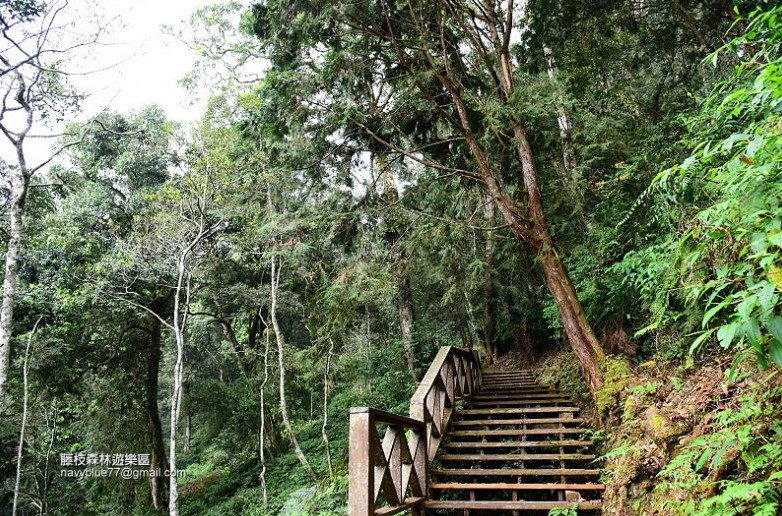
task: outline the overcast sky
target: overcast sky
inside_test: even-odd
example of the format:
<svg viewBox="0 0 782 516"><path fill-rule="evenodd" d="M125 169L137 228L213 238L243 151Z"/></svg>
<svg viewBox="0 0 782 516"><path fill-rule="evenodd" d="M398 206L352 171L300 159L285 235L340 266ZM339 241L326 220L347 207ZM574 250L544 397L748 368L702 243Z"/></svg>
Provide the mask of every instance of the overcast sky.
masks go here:
<svg viewBox="0 0 782 516"><path fill-rule="evenodd" d="M90 0L71 0L71 5L62 16L64 20L75 20L77 26L88 32L97 23L108 28L102 40L110 44L90 47L88 56L81 56L76 66L83 71L109 68L95 73L70 77L77 90L89 96L82 106L79 120L85 121L104 109L120 112L134 111L154 103L162 107L170 119L186 124L199 118L203 111L204 91L197 100L177 82L190 71L196 56L184 43L163 32L162 25L181 27L195 10L205 5L219 3L228 0ZM37 157L45 156L52 144L39 141L29 150L34 163ZM15 161L8 153L12 150L3 142L0 146L0 153L10 164ZM96 9L88 5L98 5L97 19L92 17Z"/></svg>
<svg viewBox="0 0 782 516"><path fill-rule="evenodd" d="M183 122L192 121L200 115L200 110L192 108L192 100L177 82L189 71L193 63L194 55L184 44L164 34L160 27L164 25L177 26L185 22L191 13L201 6L220 2L213 0L99 0L99 4L103 6L103 17L110 22L111 31L107 36L108 41L117 42L116 46L94 48L99 64L106 66L119 63L107 71L81 77L74 81L79 90L94 93L93 97L85 105L85 115L91 115L110 102L112 110L124 112L138 109L155 102L165 109L170 118Z"/></svg>

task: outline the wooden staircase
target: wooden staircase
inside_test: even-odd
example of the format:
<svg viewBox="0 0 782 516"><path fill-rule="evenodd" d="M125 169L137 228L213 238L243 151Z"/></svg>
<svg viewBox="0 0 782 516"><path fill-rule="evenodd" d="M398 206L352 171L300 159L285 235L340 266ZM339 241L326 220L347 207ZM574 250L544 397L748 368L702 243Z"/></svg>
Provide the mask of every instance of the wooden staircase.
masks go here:
<svg viewBox="0 0 782 516"><path fill-rule="evenodd" d="M349 512L351 516L388 515L407 512L417 516L462 514L475 516L499 512L513 515L546 513L553 508L577 508L579 513L599 513L604 486L598 483L599 470L593 464L595 456L590 450L592 442L585 438L578 407L554 389L538 384L530 371L482 373L477 354L445 346L439 352L411 400L410 418L370 408L351 408L349 464L350 471Z"/></svg>
<svg viewBox="0 0 782 516"><path fill-rule="evenodd" d="M484 373L481 391L456 407L441 452L435 459L435 466L430 470L429 499L423 504L429 512L439 509L459 509L475 515L499 511L547 511L551 509L575 507L585 511L597 511L601 508L600 497L605 486L596 482L599 472L591 463L597 457L588 451L593 442L582 438L584 420L577 417L579 409L557 391L537 384L531 372Z"/></svg>

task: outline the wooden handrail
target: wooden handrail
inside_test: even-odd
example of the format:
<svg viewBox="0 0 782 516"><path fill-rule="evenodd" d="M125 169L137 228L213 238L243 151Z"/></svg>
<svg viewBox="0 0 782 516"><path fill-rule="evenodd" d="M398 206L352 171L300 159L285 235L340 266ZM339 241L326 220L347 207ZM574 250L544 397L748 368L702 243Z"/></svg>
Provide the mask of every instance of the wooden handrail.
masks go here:
<svg viewBox="0 0 782 516"><path fill-rule="evenodd" d="M427 442L427 453L429 457L434 457L438 451L440 443L450 421L450 417L457 400L479 392L482 380L480 362L477 352L472 352L449 346L445 346L440 349L411 399L409 417L422 421L426 424Z"/></svg>
<svg viewBox="0 0 782 516"><path fill-rule="evenodd" d="M349 516L389 515L408 510L417 516L423 514L423 503L428 498L426 489L428 460L436 454L457 400L479 392L482 380L478 354L448 346L441 348L411 399L409 418L369 407L350 408L349 458Z"/></svg>

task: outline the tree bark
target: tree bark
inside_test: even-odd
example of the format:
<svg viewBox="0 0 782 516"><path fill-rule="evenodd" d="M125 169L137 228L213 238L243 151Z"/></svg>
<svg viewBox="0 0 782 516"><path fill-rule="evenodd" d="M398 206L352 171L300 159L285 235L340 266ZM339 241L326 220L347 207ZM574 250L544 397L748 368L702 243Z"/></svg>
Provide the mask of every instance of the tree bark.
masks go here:
<svg viewBox="0 0 782 516"><path fill-rule="evenodd" d="M176 357L173 374L173 388L171 398L171 406L169 444L170 469L169 484L169 510L170 516L179 516L178 491L176 463L177 457L177 437L181 406L183 396L184 374L184 356L185 336L190 290L190 280L186 262L191 248L190 245L180 256L178 263L178 277L174 300L173 323L176 345ZM181 295L185 296L184 303ZM184 305L184 312L181 311Z"/></svg>
<svg viewBox="0 0 782 516"><path fill-rule="evenodd" d="M398 214L391 214L389 218L392 222L387 221L388 227L384 236L389 251L395 252L398 271L397 290L397 298L400 332L409 371L411 376L416 383L421 380L416 367L416 357L413 342L413 333L414 317L412 292L409 274L406 269L407 259L404 249L394 249L400 242L400 233L397 222L392 220ZM383 186L382 196L391 206L399 202L399 194L397 189L396 180L389 164L386 154L380 152L375 155L378 165L378 171L379 179Z"/></svg>
<svg viewBox="0 0 782 516"><path fill-rule="evenodd" d="M32 341L42 317L39 317L34 326L29 336L25 350L23 365L23 406L17 454L16 474L13 495L12 516L16 516L17 513L18 499L21 477L21 465L24 446L28 409L29 387L28 375L29 371L29 358Z"/></svg>
<svg viewBox="0 0 782 516"><path fill-rule="evenodd" d="M530 142L524 125L518 120L512 122L513 143L522 169L523 182L526 188L527 202L524 206L514 202L500 186L499 175L473 130L472 119L466 103L459 89L448 75L449 69L434 71L435 77L452 99L458 116L458 126L476 163L482 180L511 230L536 253L543 269L548 288L555 300L570 344L578 358L590 389L594 393L602 386L600 367L604 354L585 317L574 287L566 271L549 232L544 212L538 172ZM512 26L513 0L509 4L505 35L501 43L498 36L495 43L499 64L497 72L502 100L513 98L514 88L513 67L509 51L509 36Z"/></svg>
<svg viewBox="0 0 782 516"><path fill-rule="evenodd" d="M160 320L156 317L150 317L147 329L149 341L147 352L147 366L145 384L145 401L148 429L148 440L151 450L149 471L158 473L166 471L168 467L163 439L163 433L158 404L159 384L159 375L161 354L162 326ZM165 479L157 474L149 476L149 484L153 508L157 510L162 509L166 497L165 488Z"/></svg>
<svg viewBox="0 0 782 516"><path fill-rule="evenodd" d="M484 281L484 297L483 328L484 346L489 359L489 364L498 358L495 340L495 327L496 323L494 313L493 298L494 294L493 277L492 273L494 265L493 255L494 249L494 231L487 231L485 237L484 261L486 265L486 269ZM489 227L492 225L495 215L495 209L494 200L489 196L484 203L484 217Z"/></svg>
<svg viewBox="0 0 782 516"><path fill-rule="evenodd" d="M268 382L268 366L269 342L269 334L267 330L266 334L263 364L264 369L263 378L260 388L260 413L259 444L259 456L261 464L260 480L262 491L262 495L264 506L268 504L268 498L266 478L267 469L265 451L266 432L265 423L266 419L265 408L265 389Z"/></svg>
<svg viewBox="0 0 782 516"><path fill-rule="evenodd" d="M586 318L574 287L550 235L544 212L537 170L533 154L526 131L521 124L517 123L514 128L514 135L519 161L521 162L525 185L529 196L534 234L536 238L535 251L540 261L548 287L557 304L559 313L569 341L580 362L590 390L594 393L602 386L602 377L600 367L605 355Z"/></svg>
<svg viewBox="0 0 782 516"><path fill-rule="evenodd" d="M400 328L401 337L403 342L405 355L407 360L408 369L414 381L416 382L420 381L416 366L415 357L415 352L413 346L413 316L412 295L409 276L405 272L399 283L398 304Z"/></svg>
<svg viewBox="0 0 782 516"><path fill-rule="evenodd" d="M558 103L557 110L558 114L557 118L563 155L563 163L567 172L569 173L569 188L575 192L577 191L577 185L579 181L576 156L572 141L572 123L568 112L561 98L557 98ZM550 47L544 45L543 50L547 63L547 70L549 78L552 82L556 83L557 79L557 67L553 51Z"/></svg>
<svg viewBox="0 0 782 516"><path fill-rule="evenodd" d="M334 474L332 461L330 444L327 431L328 427L328 397L331 386L330 374L331 370L331 361L334 348L334 344L333 340L329 339L330 345L326 358L324 371L323 388L324 395L323 400L323 422L321 430L322 437L326 454L326 460L329 473L329 478L333 478Z"/></svg>
<svg viewBox="0 0 782 516"><path fill-rule="evenodd" d="M29 181L23 170L12 171L9 213L10 218L9 237L5 261L2 301L0 308L0 413L4 408L5 393L10 362L12 330L13 315L15 299L17 294L18 278L22 241L24 207L27 195Z"/></svg>
<svg viewBox="0 0 782 516"><path fill-rule="evenodd" d="M284 426L289 436L291 444L297 457L307 473L313 480L317 480L316 475L303 452L293 430L288 410L285 386L285 380L286 376L285 372L284 355L285 341L277 317L277 302L280 273L281 272L276 263L276 257L272 255L271 264L271 317L277 345L279 368L279 391L281 411Z"/></svg>

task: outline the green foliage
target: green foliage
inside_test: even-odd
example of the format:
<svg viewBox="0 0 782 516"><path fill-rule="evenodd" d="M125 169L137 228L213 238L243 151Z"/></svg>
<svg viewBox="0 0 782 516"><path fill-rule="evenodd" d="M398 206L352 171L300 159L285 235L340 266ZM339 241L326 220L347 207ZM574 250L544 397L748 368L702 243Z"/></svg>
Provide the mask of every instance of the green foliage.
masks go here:
<svg viewBox="0 0 782 516"><path fill-rule="evenodd" d="M715 52L710 60L716 63L719 57L742 56L733 76L720 83L704 101L700 113L688 119L689 133L688 140L696 151L680 165L658 174L652 187L669 196L669 202L686 204L685 216L680 223L683 229L676 239L665 244L661 250L675 253L678 266L676 279L685 289L680 297L686 306L702 307L701 329L689 350L695 351L714 338L722 348L735 350L738 362L750 351L764 368L771 361L782 367L782 320L779 316L781 282L776 281L780 265L782 212L779 207L782 137L779 127L779 108L782 101L782 85L778 79L782 62L780 54L779 8L766 11L756 10L748 21L747 32ZM671 275L647 270L647 292L664 292L652 278L657 277L670 284ZM663 263L653 257L648 263Z"/></svg>
<svg viewBox="0 0 782 516"><path fill-rule="evenodd" d="M677 502L672 499L663 505L669 509L682 513L705 515L710 514L775 514L779 511L780 493L780 481L782 477L782 428L779 424L778 398L782 392L777 389L754 396L745 396L737 409L725 409L715 413L712 431L693 440L668 463L658 476L662 481L657 488L665 492L689 491L708 495L688 497L685 502Z"/></svg>
<svg viewBox="0 0 782 516"><path fill-rule="evenodd" d="M572 507L566 508L557 508L549 510L548 515L551 516L578 516L578 504L574 503Z"/></svg>

